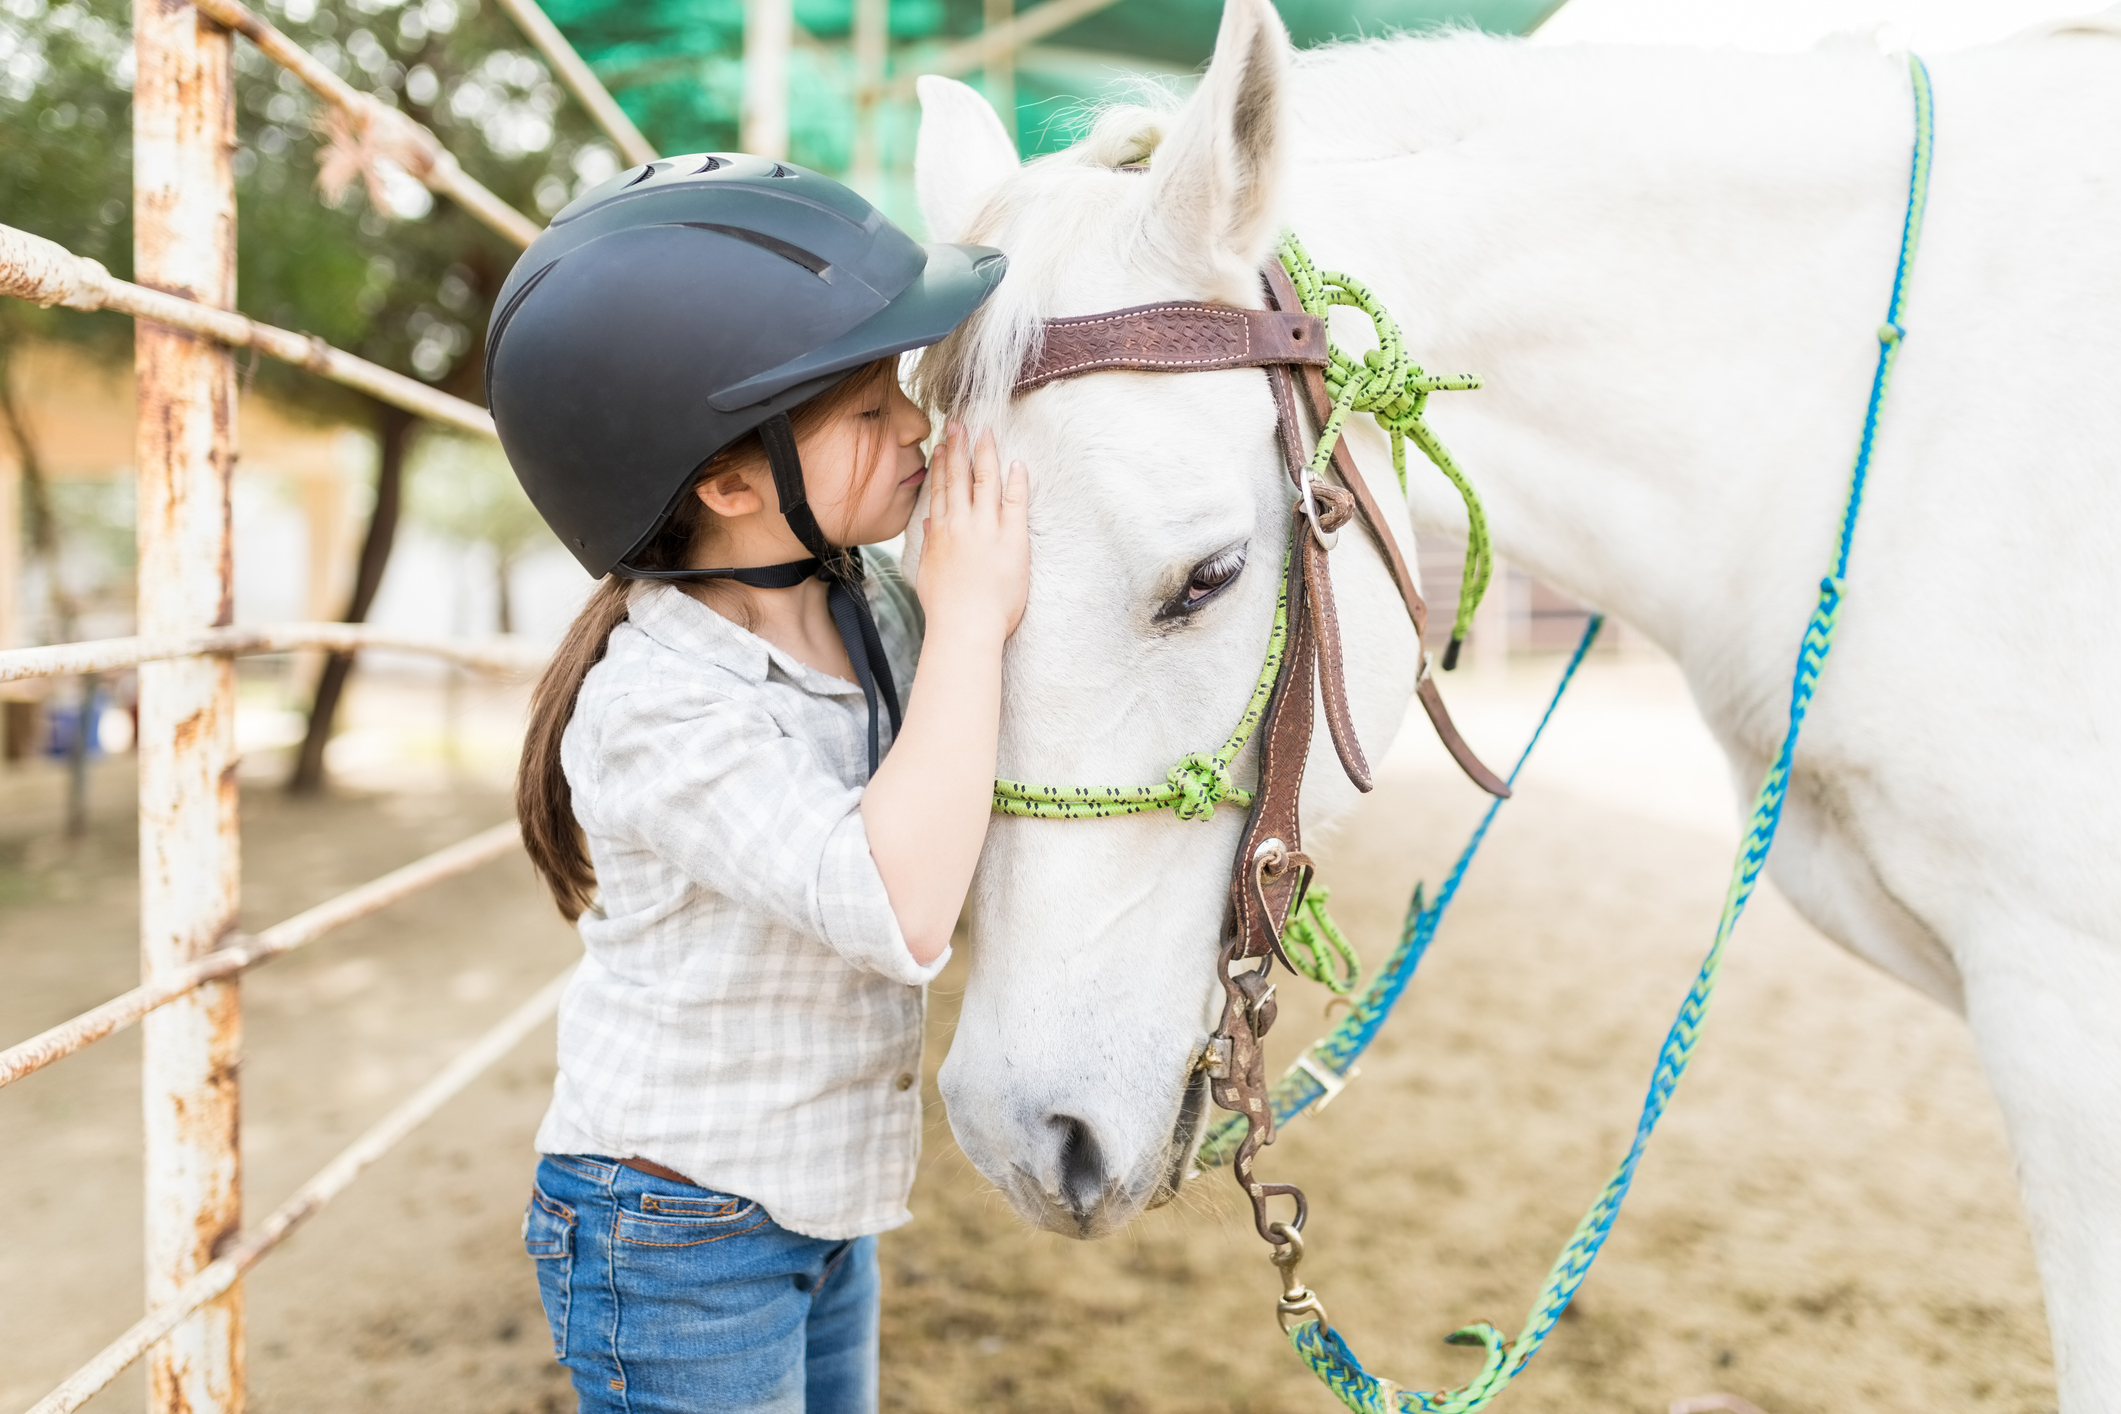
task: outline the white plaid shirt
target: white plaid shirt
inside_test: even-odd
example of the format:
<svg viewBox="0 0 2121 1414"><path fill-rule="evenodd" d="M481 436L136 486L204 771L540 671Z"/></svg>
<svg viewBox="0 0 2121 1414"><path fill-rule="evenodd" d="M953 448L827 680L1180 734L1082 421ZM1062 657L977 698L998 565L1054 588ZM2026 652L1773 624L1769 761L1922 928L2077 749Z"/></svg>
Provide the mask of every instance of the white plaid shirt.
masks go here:
<svg viewBox="0 0 2121 1414"><path fill-rule="evenodd" d="M806 666L670 585L642 584L583 686L562 745L562 762L599 882L599 906L580 920L587 956L560 1005L556 1094L535 1140L540 1152L648 1158L708 1187L757 1200L781 1225L808 1236L839 1240L905 1224L923 1117L919 1084L926 985L949 956L921 967L908 952L870 852L859 807L867 769L867 710L858 686ZM901 695L910 687L922 625L918 603L887 556L870 550L870 599Z"/></svg>

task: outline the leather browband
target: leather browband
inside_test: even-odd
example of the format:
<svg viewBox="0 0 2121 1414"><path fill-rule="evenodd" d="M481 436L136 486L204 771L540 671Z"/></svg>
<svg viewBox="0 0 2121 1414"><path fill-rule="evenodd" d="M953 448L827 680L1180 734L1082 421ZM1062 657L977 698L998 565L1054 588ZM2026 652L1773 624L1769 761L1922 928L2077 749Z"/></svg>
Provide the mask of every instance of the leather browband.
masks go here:
<svg viewBox="0 0 2121 1414"><path fill-rule="evenodd" d="M1277 259L1268 259L1262 272L1272 310L1177 300L1045 321L1041 346L1022 368L1012 391L1016 396L1052 381L1107 370L1179 372L1264 367L1273 390L1284 457L1293 480L1309 460L1300 444L1296 416L1296 386L1299 381L1315 422L1323 428L1331 408L1322 371L1330 359L1324 319L1301 311L1292 283ZM1427 610L1414 576L1343 439L1337 440L1330 459L1334 472L1353 499L1355 515L1383 557L1419 637L1426 633ZM1345 712L1336 616L1327 608L1318 658L1326 683L1328 718L1343 764L1360 789L1370 789L1370 773ZM1455 728L1434 681L1424 669L1415 692L1450 755L1470 779L1491 795L1508 797L1509 785L1481 761ZM1315 597L1330 607L1329 581L1321 569Z"/></svg>
<svg viewBox="0 0 2121 1414"><path fill-rule="evenodd" d="M1045 322L1041 348L1022 368L1013 390L1016 395L1058 379L1104 370L1194 371L1287 364L1323 366L1329 361L1324 320L1301 311L1261 310L1192 302L1169 302Z"/></svg>

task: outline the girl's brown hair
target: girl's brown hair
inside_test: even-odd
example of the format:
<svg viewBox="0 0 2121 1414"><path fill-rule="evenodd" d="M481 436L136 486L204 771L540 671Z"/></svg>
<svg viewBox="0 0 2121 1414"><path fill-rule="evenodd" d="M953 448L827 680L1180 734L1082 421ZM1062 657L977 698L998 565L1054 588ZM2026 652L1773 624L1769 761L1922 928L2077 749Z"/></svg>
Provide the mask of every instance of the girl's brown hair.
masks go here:
<svg viewBox="0 0 2121 1414"><path fill-rule="evenodd" d="M516 786L517 807L526 853L550 889L561 914L573 922L594 903L595 871L572 809L571 790L561 765L561 741L574 713L577 696L588 673L605 655L610 634L626 617L631 580L613 572L599 582L563 638L533 691ZM712 516L693 491L703 482L749 464L764 464L764 448L755 431L704 462L669 516L646 543L629 557L629 563L644 569L681 569L710 529ZM873 362L787 413L798 439L825 426L897 369L895 357ZM884 439L864 444L859 460L872 472L881 461ZM706 581L710 590L726 589L720 581Z"/></svg>

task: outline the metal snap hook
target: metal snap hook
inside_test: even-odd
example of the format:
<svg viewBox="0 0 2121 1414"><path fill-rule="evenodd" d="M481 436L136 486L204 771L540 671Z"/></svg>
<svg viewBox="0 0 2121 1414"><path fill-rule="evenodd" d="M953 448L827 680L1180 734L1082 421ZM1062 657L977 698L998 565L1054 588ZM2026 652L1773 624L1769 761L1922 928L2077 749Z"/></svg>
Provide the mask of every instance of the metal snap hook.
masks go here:
<svg viewBox="0 0 2121 1414"><path fill-rule="evenodd" d="M1297 1272L1305 1252L1300 1228L1278 1221L1269 1225L1268 1231L1278 1239L1269 1257L1280 1272L1284 1290L1277 1306L1277 1317L1285 1334L1291 1333L1299 1325L1314 1322L1322 1329L1330 1329L1330 1323L1326 1310L1317 1295L1298 1280Z"/></svg>

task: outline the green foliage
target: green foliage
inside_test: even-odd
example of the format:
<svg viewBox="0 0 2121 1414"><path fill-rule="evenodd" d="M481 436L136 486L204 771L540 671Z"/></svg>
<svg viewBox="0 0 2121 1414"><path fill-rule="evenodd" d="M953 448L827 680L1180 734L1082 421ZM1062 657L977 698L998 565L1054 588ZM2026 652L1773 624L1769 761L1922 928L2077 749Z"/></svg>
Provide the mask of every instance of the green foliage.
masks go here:
<svg viewBox="0 0 2121 1414"><path fill-rule="evenodd" d="M237 100L238 304L248 314L304 333L478 400L479 348L492 299L517 254L513 246L399 172L390 181L391 210L378 210L357 181L336 210L322 203L314 184L326 112L294 79L240 38L235 49ZM471 174L528 214L550 214L580 186L616 170L616 159L503 14L474 0L351 0L336 9L312 0L270 0L266 16L334 70L431 127ZM130 11L123 0L0 0L0 218L130 273ZM129 344L128 322L112 316L29 311L8 307L0 335L34 333L87 340L116 353ZM367 418L362 401L306 373L263 362L245 375L323 416Z"/></svg>
<svg viewBox="0 0 2121 1414"><path fill-rule="evenodd" d="M504 568L533 546L558 543L525 495L500 450L490 442L436 433L422 438L414 455L410 484L410 508L414 521L444 537L461 543L489 545Z"/></svg>
<svg viewBox="0 0 2121 1414"><path fill-rule="evenodd" d="M76 253L99 260L123 278L131 272L130 90L132 65L128 15L122 3L47 8L43 0L0 0L0 221L54 239ZM63 310L41 311L15 300L0 301L0 339L59 337L86 343L112 358L130 350L130 321Z"/></svg>
<svg viewBox="0 0 2121 1414"><path fill-rule="evenodd" d="M468 214L393 170L386 188L393 210L376 209L363 182L352 183L337 210L325 205L314 188L327 114L297 81L250 46L238 42L239 303L262 320L316 334L337 346L482 402L479 351L492 299L519 252ZM312 0L274 0L265 9L275 23L343 77L431 128L469 173L526 214L550 214L585 180L597 180L617 167L616 159L500 10L470 0L355 0L339 8L321 8ZM283 393L308 376L276 368L268 375Z"/></svg>

